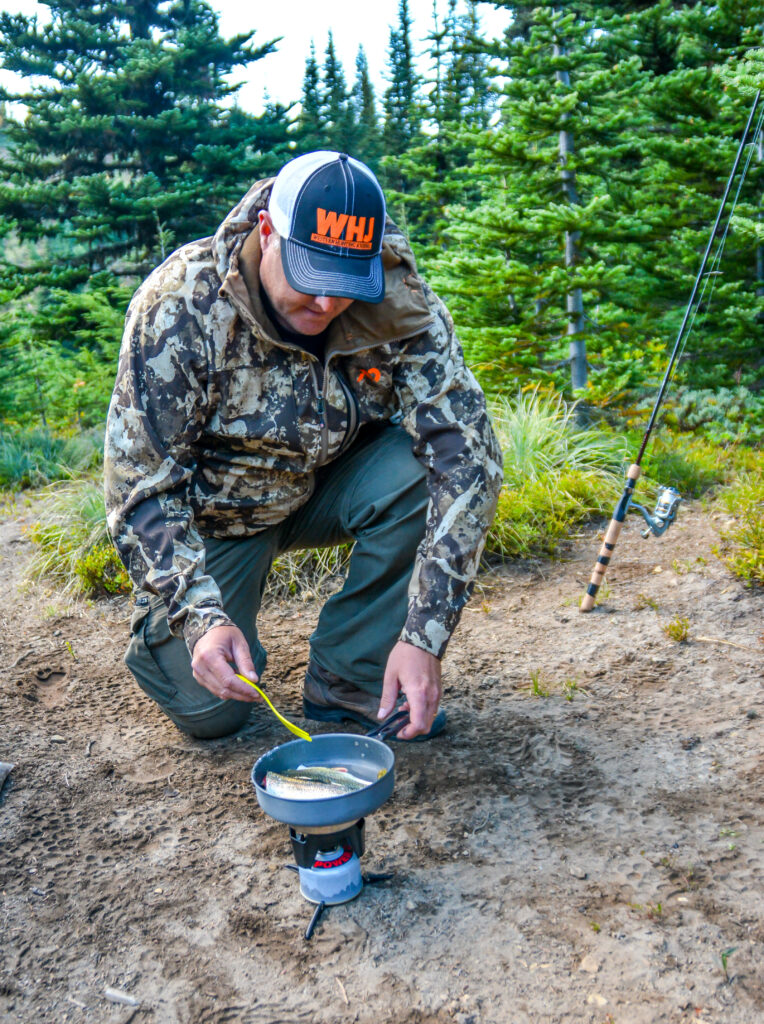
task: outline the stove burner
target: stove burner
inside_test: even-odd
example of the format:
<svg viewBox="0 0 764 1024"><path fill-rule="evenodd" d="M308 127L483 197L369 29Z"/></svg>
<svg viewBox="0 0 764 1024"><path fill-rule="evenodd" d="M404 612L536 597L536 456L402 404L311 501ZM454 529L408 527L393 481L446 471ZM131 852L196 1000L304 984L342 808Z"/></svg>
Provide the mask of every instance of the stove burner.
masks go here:
<svg viewBox="0 0 764 1024"><path fill-rule="evenodd" d="M361 819L355 823L330 834L300 833L290 826L290 837L297 865L285 865L299 873L301 894L310 902L317 905L304 938L309 941L325 907L347 902L359 895L364 885L389 880L392 874L361 874L359 858L363 855L365 847L365 820Z"/></svg>

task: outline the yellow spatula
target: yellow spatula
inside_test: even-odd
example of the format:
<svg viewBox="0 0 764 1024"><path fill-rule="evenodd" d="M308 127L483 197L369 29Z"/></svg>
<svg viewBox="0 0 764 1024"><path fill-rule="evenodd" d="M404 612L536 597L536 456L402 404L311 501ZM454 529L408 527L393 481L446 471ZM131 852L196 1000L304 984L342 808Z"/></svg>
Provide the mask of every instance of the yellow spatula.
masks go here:
<svg viewBox="0 0 764 1024"><path fill-rule="evenodd" d="M239 673L235 673L238 678L256 690L266 703L269 708L275 716L287 729L300 738L312 742L312 737L304 730L290 722L276 709L264 691L257 685Z"/></svg>

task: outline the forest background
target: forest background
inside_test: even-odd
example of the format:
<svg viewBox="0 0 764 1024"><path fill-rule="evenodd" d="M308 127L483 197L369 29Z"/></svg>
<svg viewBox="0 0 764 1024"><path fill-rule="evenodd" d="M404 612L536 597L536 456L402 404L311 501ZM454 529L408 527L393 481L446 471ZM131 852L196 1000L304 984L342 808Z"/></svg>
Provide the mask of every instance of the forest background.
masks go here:
<svg viewBox="0 0 764 1024"><path fill-rule="evenodd" d="M764 80L764 0L515 3L491 2L510 11L512 21L501 39L482 38L479 1L440 0L427 39L414 39L407 0L400 0L397 23L391 27L385 89L376 96L362 47L351 73L341 65L330 33L325 53L308 52L295 104L269 103L259 116L237 107L231 70L267 59L279 44L247 34L224 40L212 7L203 0L80 3L75 0L50 0L51 24L0 12L0 65L29 81L21 91L0 90L0 486L35 483L98 458L127 304L138 282L178 245L210 234L253 181L274 174L290 158L315 148L342 149L364 160L380 175L392 216L407 233L421 266L453 313L467 360L494 401L522 392L583 399L590 423L626 431L645 418L676 335L754 94ZM760 134L745 153L749 169L730 222L723 259L713 263L666 413L673 429L701 434L708 446L757 442L764 434L764 224L762 220L763 151ZM414 58L426 48L429 74Z"/></svg>

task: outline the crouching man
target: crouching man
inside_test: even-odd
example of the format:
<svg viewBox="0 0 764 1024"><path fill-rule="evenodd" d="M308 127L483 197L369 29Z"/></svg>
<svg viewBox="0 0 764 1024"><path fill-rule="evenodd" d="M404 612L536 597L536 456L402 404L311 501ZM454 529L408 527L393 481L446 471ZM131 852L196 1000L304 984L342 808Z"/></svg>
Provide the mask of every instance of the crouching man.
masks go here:
<svg viewBox="0 0 764 1024"><path fill-rule="evenodd" d="M484 396L465 363L446 309L418 274L410 247L386 214L383 193L369 168L346 155L322 151L295 158L273 179L256 183L211 237L182 246L147 278L131 301L106 431L105 490L110 533L137 590L126 662L141 687L181 729L197 737L219 737L240 729L258 697L233 671L258 681L267 655L257 636L257 616L269 569L279 552L354 542L344 588L325 602L314 633L304 687L304 714L313 720L374 725L402 706L411 714L398 739L426 739L442 731L441 659L470 591L502 479L500 452L488 418Z"/></svg>

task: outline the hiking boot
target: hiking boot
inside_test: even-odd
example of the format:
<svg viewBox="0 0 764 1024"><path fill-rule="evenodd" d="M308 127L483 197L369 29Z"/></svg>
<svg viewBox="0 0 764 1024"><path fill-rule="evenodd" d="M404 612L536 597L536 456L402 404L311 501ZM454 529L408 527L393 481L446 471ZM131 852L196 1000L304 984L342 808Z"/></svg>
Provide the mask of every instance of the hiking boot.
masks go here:
<svg viewBox="0 0 764 1024"><path fill-rule="evenodd" d="M337 676L322 669L311 658L306 673L303 695L303 713L306 718L322 722L354 721L368 728L375 728L382 724L377 717L380 697L358 688ZM415 742L429 740L443 731L446 723L446 712L440 708L428 733L401 742ZM391 715L398 710L404 698L400 697ZM398 739L394 735L388 738L394 740Z"/></svg>

